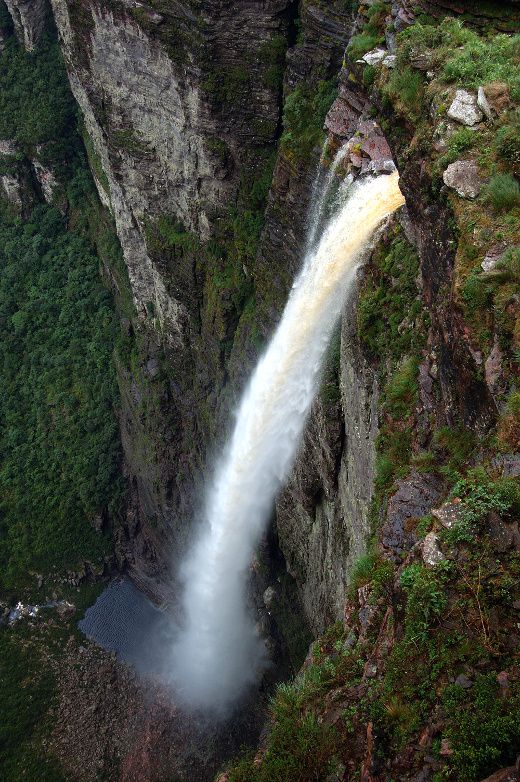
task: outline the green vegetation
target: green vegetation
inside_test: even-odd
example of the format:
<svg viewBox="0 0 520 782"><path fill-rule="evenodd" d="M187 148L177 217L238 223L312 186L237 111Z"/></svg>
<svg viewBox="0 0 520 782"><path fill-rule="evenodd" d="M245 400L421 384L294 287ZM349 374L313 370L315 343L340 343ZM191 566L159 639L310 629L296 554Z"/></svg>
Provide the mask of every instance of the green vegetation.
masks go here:
<svg viewBox="0 0 520 782"><path fill-rule="evenodd" d="M520 177L520 111L518 109L505 117L505 123L498 130L495 139L495 147L498 158L511 168L512 172L515 176Z"/></svg>
<svg viewBox="0 0 520 782"><path fill-rule="evenodd" d="M358 323L358 334L362 344L373 358L391 357L395 359L417 347L420 337L415 322L422 316L422 304L417 288L416 280L419 272L419 260L415 250L406 239L400 227L396 225L387 239L378 246L367 272L360 294L357 311Z"/></svg>
<svg viewBox="0 0 520 782"><path fill-rule="evenodd" d="M406 66L401 68L397 68L393 71L385 88L385 95L390 98L395 107L404 107L404 113L411 119L417 120L423 110L424 102L424 79L421 73Z"/></svg>
<svg viewBox="0 0 520 782"><path fill-rule="evenodd" d="M390 4L386 2L376 2L367 9L368 18L367 22L360 33L352 37L347 48L347 56L354 61L361 58L365 53L384 43L384 22L390 8Z"/></svg>
<svg viewBox="0 0 520 782"><path fill-rule="evenodd" d="M108 540L95 533L88 520L109 506L115 511L120 490L117 474L120 455L117 422L113 408L117 394L111 355L116 336L116 325L109 296L99 281L98 261L85 237L67 230L64 218L54 209L40 205L26 224L11 221L3 214L0 224L0 316L2 375L0 399L2 467L0 473L2 515L0 553L3 586L14 584L35 569L72 566L83 557L99 557L107 550Z"/></svg>
<svg viewBox="0 0 520 782"><path fill-rule="evenodd" d="M267 67L264 77L264 85L274 90L280 90L283 84L284 69L285 63L285 55L287 47L287 41L283 35L276 35L261 48L260 53L260 57L265 63Z"/></svg>
<svg viewBox="0 0 520 782"><path fill-rule="evenodd" d="M501 695L499 685L494 674L478 675L473 686L469 691L455 684L447 686L443 694L443 706L450 720L447 737L453 750L453 765L457 770L459 782L471 782L482 779L497 769L514 762L514 751L520 744L520 687L517 681L512 684L511 691L505 700Z"/></svg>
<svg viewBox="0 0 520 782"><path fill-rule="evenodd" d="M337 89L334 81L320 81L316 87L312 88L306 85L299 85L285 100L283 116L284 131L281 140L282 148L289 158L297 160L308 160L314 148L322 143L323 135L323 126L326 115L337 95Z"/></svg>
<svg viewBox="0 0 520 782"><path fill-rule="evenodd" d="M23 626L0 631L0 710L2 717L0 727L0 769L4 782L17 782L22 779L32 782L65 782L57 764L42 750L41 741L49 727L45 718L55 696L55 683L53 674L34 642L29 638Z"/></svg>
<svg viewBox="0 0 520 782"><path fill-rule="evenodd" d="M506 518L511 514L515 516L520 515L520 490L517 483L512 479L492 480L483 468L477 468L469 471L465 477L459 479L452 488L451 497L461 499L461 509L459 518L454 526L443 534L450 543L468 542L474 542L482 524L490 512L495 512Z"/></svg>
<svg viewBox="0 0 520 782"><path fill-rule="evenodd" d="M210 72L201 85L205 92L213 98L215 102L219 104L224 108L228 108L242 98L248 95L250 84L250 73L242 67L238 66L234 66L227 69L221 67Z"/></svg>
<svg viewBox="0 0 520 782"><path fill-rule="evenodd" d="M483 189L483 197L490 202L496 212L506 211L512 209L520 203L520 186L517 180L509 173L494 175L489 182Z"/></svg>
<svg viewBox="0 0 520 782"><path fill-rule="evenodd" d="M9 39L0 57L0 138L5 139L12 139L27 148L53 140L56 159L67 150L75 120L75 106L69 87L58 43L49 42L34 53L28 53L18 45L14 39Z"/></svg>

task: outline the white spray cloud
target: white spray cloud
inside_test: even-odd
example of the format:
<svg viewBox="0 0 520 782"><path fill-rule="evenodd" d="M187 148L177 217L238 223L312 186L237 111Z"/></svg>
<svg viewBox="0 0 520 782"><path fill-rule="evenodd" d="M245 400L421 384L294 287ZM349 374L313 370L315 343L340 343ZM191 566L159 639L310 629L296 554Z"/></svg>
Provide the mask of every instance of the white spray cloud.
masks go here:
<svg viewBox="0 0 520 782"><path fill-rule="evenodd" d="M316 248L307 254L302 270L293 287L281 320L266 351L259 361L239 405L234 432L221 458L208 494L205 517L199 536L182 566L184 623L172 646L171 666L178 697L189 707L209 711L225 711L258 677L264 663L264 646L247 605L246 590L248 567L271 512L274 500L292 465L308 413L317 389L324 354L365 248L381 221L404 202L398 186L398 174L364 180L355 186L327 224ZM314 211L313 226L317 224L324 204L319 201Z"/></svg>

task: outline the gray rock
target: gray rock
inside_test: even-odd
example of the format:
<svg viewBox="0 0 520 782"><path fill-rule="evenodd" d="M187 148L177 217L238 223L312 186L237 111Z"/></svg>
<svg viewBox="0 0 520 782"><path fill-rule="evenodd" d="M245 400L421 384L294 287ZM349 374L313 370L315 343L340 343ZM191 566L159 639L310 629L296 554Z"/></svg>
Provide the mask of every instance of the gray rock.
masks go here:
<svg viewBox="0 0 520 782"><path fill-rule="evenodd" d="M435 532L431 531L426 536L422 544L422 557L426 565L434 566L445 560L445 558L438 544L438 538Z"/></svg>
<svg viewBox="0 0 520 782"><path fill-rule="evenodd" d="M397 482L398 490L389 500L386 517L382 530L382 542L384 546L395 554L399 555L410 550L418 542L413 522L429 513L432 507L440 498L443 484L441 480L433 475L413 471L408 477Z"/></svg>
<svg viewBox="0 0 520 782"><path fill-rule="evenodd" d="M478 105L476 96L464 90L457 90L454 99L447 112L448 117L458 122L467 126L472 126L479 122L483 119L483 114Z"/></svg>
<svg viewBox="0 0 520 782"><path fill-rule="evenodd" d="M493 467L502 470L503 477L516 477L520 476L520 454L509 454L505 455L500 455L494 458L492 462Z"/></svg>
<svg viewBox="0 0 520 782"><path fill-rule="evenodd" d="M485 377L488 387L493 395L495 395L500 392L502 385L503 371L502 360L503 356L497 339L496 338L491 352L485 362Z"/></svg>
<svg viewBox="0 0 520 782"><path fill-rule="evenodd" d="M481 268L486 272L490 272L494 270L499 262L503 257L506 247L504 243L497 245L495 245L488 250L484 259L481 264Z"/></svg>
<svg viewBox="0 0 520 782"><path fill-rule="evenodd" d="M378 64L384 60L388 53L387 50L379 48L375 48L364 55L361 59L361 61L369 65L374 66Z"/></svg>
<svg viewBox="0 0 520 782"><path fill-rule="evenodd" d="M455 684L465 689L469 689L473 686L473 682L464 674L460 674L455 680Z"/></svg>
<svg viewBox="0 0 520 782"><path fill-rule="evenodd" d="M462 197L472 199L477 197L481 188L481 181L479 176L477 164L473 161L469 160L459 160L449 165L443 175L443 181L449 187L456 190L457 194Z"/></svg>
<svg viewBox="0 0 520 782"><path fill-rule="evenodd" d="M459 521L463 508L463 504L459 498L455 498L453 501L447 502L438 508L430 510L432 514L445 528L450 529Z"/></svg>
<svg viewBox="0 0 520 782"><path fill-rule="evenodd" d="M16 34L18 38L27 51L32 51L39 43L45 31L48 13L48 5L47 0L6 0L6 4L13 21Z"/></svg>
<svg viewBox="0 0 520 782"><path fill-rule="evenodd" d="M484 88L481 85L478 89L477 98L477 102L478 106L484 114L488 119L493 119L493 113L485 94Z"/></svg>
<svg viewBox="0 0 520 782"><path fill-rule="evenodd" d="M272 605L276 597L276 591L272 585L266 588L263 594L263 601L266 608L269 609Z"/></svg>
<svg viewBox="0 0 520 782"><path fill-rule="evenodd" d="M388 55L383 59L382 63L385 67L393 69L394 67L395 69L396 60L396 56L394 55Z"/></svg>

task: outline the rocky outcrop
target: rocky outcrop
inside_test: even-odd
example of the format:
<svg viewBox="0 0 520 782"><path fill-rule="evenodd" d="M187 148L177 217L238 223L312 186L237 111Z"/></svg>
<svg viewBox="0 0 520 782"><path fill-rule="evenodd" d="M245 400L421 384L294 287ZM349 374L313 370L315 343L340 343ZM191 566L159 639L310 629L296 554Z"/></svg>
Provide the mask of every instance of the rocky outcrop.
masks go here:
<svg viewBox="0 0 520 782"><path fill-rule="evenodd" d="M49 21L49 4L48 0L5 0L7 6L13 20L14 27L18 38L27 51L33 51L42 39Z"/></svg>

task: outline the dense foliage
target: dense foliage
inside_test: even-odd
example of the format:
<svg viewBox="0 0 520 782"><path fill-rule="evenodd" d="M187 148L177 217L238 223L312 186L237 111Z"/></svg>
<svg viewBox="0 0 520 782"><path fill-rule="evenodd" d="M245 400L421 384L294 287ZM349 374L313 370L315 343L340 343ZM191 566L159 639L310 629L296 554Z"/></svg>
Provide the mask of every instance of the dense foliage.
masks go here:
<svg viewBox="0 0 520 782"><path fill-rule="evenodd" d="M116 393L115 374L110 361L116 326L109 296L99 280L98 261L85 237L68 231L63 217L53 207L38 206L27 223L11 222L3 215L0 222L0 345L1 357L0 414L1 423L0 446L1 459L0 480L0 560L3 582L8 585L32 569L74 565L80 557L101 555L107 543L95 532L88 520L117 498L117 470L119 458L117 423L113 408Z"/></svg>
<svg viewBox="0 0 520 782"><path fill-rule="evenodd" d="M68 83L58 44L49 42L35 53L28 53L18 45L15 39L10 39L6 44L0 60L0 138L13 140L23 145L36 145L55 140L59 144L69 136L75 115L75 107Z"/></svg>

